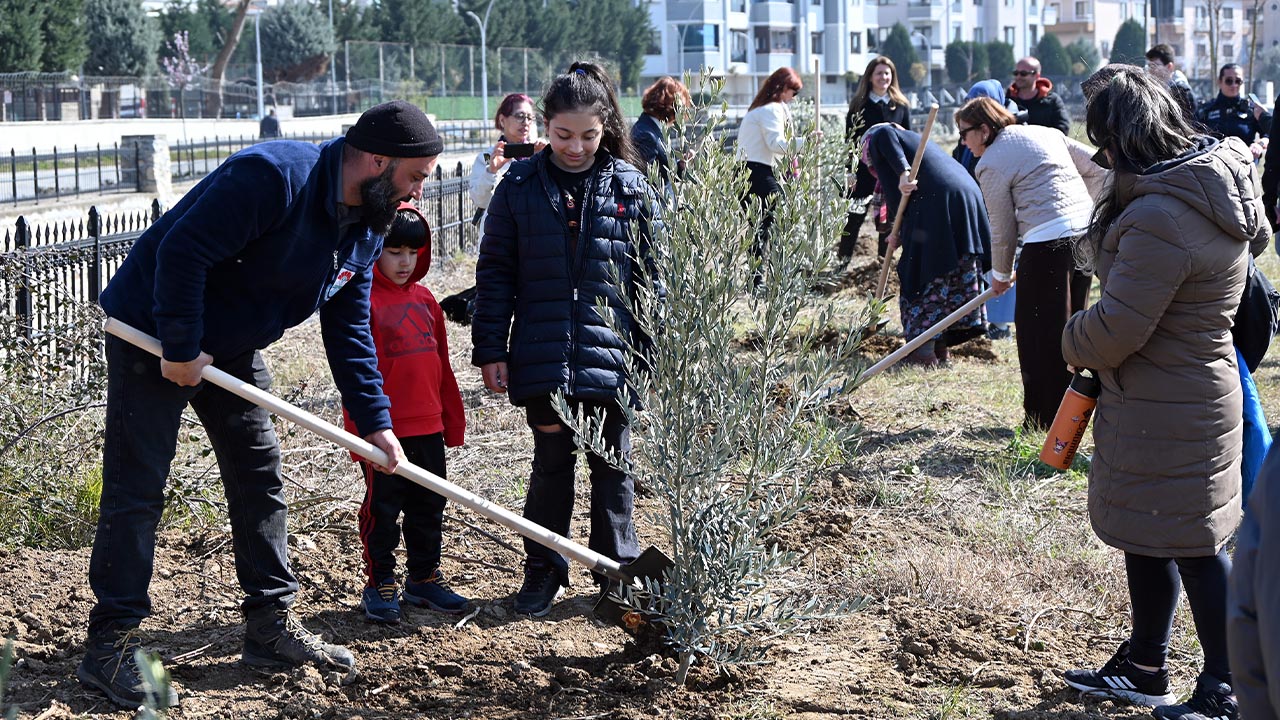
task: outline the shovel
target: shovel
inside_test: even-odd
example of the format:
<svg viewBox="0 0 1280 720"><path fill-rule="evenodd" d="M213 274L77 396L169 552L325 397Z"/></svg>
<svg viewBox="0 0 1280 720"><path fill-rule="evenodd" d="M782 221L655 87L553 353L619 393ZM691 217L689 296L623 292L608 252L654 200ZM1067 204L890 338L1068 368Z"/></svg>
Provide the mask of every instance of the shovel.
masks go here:
<svg viewBox="0 0 1280 720"><path fill-rule="evenodd" d="M997 295L995 288L990 288L971 300L907 343L901 348L888 355L860 374L855 384L860 384L892 366L962 318L966 316Z"/></svg>
<svg viewBox="0 0 1280 720"><path fill-rule="evenodd" d="M643 588L647 579L660 584L667 569L674 563L656 547L650 546L635 560L625 565L551 531L411 463L402 461L393 473L408 479L472 510L527 538L563 555L595 572L625 584ZM360 438L211 365L203 368L202 377L213 384L310 430L379 465L385 466L389 460L383 451ZM652 620L622 604L612 591L603 594L594 609L606 621L618 623L633 632ZM158 340L116 319L108 318L104 326L105 331L157 356L161 357L161 345Z"/></svg>
<svg viewBox="0 0 1280 720"><path fill-rule="evenodd" d="M938 104L934 103L930 105L929 114L921 134L921 140L910 168L909 177L909 182L915 182L919 171L939 108ZM876 298L884 299L887 285L889 269L894 252L896 248L892 246L886 250L877 286ZM895 237L899 235L905 214L906 207L910 198L908 195L900 200L890 235Z"/></svg>

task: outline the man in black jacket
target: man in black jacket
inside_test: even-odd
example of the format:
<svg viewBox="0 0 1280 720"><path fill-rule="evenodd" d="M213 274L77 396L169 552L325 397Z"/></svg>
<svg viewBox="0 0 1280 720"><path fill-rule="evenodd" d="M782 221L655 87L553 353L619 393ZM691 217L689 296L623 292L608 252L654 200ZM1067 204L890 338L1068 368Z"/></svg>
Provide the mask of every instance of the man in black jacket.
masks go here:
<svg viewBox="0 0 1280 720"><path fill-rule="evenodd" d="M1065 105L1060 96L1052 91L1053 86L1052 81L1040 75L1041 64L1035 57L1027 57L1017 61L1013 81L1008 90L1008 95L1019 107L1027 112L1027 124L1058 128L1063 134L1069 134L1070 122Z"/></svg>

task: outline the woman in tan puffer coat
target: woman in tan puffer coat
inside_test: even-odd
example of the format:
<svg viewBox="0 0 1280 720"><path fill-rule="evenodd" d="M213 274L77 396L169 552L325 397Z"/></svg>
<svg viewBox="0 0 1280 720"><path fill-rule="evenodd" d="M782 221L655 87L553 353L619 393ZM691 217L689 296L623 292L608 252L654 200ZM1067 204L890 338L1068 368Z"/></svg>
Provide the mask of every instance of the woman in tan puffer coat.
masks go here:
<svg viewBox="0 0 1280 720"><path fill-rule="evenodd" d="M1224 546L1241 518L1240 481L1242 394L1230 330L1246 278L1248 254L1262 252L1270 236L1261 205L1259 181L1248 148L1236 139L1219 140L1194 133L1165 87L1136 68L1119 70L1088 104L1088 134L1114 169L1112 181L1101 197L1080 249L1101 280L1102 296L1094 306L1071 317L1063 334L1063 355L1072 366L1097 370L1103 385L1094 426L1095 452L1090 473L1089 510L1093 529L1105 543L1124 551L1132 611L1131 637L1102 669L1069 671L1065 678L1072 687L1114 695L1155 707L1156 718L1237 718L1226 645L1226 580L1231 568ZM1164 665L1180 584L1185 586L1206 663L1190 700L1174 706Z"/></svg>

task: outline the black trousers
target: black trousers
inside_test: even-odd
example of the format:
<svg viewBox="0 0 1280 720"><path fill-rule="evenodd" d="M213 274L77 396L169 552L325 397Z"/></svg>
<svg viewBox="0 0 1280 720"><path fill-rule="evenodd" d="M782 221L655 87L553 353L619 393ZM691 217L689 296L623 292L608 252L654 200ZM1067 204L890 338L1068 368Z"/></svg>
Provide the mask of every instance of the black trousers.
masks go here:
<svg viewBox="0 0 1280 720"><path fill-rule="evenodd" d="M781 192L782 188L775 175L773 166L767 164L748 161L746 165L749 172L748 184L748 195L743 198L744 207L753 197L763 204L763 211L753 250L757 258L767 246L770 230L774 220L773 211L773 203L771 196Z"/></svg>
<svg viewBox="0 0 1280 720"><path fill-rule="evenodd" d="M163 508L166 479L175 453L182 412L190 403L208 434L217 461L227 501L237 577L245 596L241 609L248 615L288 608L297 592L297 583L287 560L287 509L280 470L279 446L269 412L222 389L203 382L195 387L182 387L162 377L159 359L114 336L106 337L108 380L100 513L89 568L89 582L98 601L89 614L89 637L136 627L150 612L149 584L153 570L157 528ZM257 351L215 362L216 367L265 391L272 380Z"/></svg>
<svg viewBox="0 0 1280 720"><path fill-rule="evenodd" d="M406 478L377 472L369 462L361 462L365 472L366 492L359 513L359 527L364 556L366 577L369 586L375 586L385 579L394 577L396 564L394 552L403 534L406 553L406 569L410 580L427 579L439 565L441 556L443 515L447 500L442 496ZM442 433L400 439L407 460L442 478L446 478L444 438Z"/></svg>
<svg viewBox="0 0 1280 720"><path fill-rule="evenodd" d="M534 433L534 455L524 511L525 518L568 538L574 502L574 477L577 457L574 436L561 422L548 396L529 401L526 407L527 419ZM639 548L633 520L634 482L630 474L612 466L596 453L587 453L591 484L589 548L624 564L639 556ZM603 410L605 414L604 437L605 443L626 458L630 455L630 433L626 418L616 401L604 402L578 401L570 399L568 404L576 411L580 407L587 414ZM565 557L538 543L525 539L524 544L529 564L548 564L555 569L563 584L568 585L568 567ZM559 432L543 432L538 426L560 425Z"/></svg>
<svg viewBox="0 0 1280 720"><path fill-rule="evenodd" d="M1129 657L1137 664L1158 668L1164 665L1180 589L1185 587L1197 634L1205 659L1204 672L1225 683L1232 684L1227 647L1227 583L1232 563L1224 549L1214 556L1187 558L1157 558L1125 553L1125 563L1132 608L1132 631Z"/></svg>
<svg viewBox="0 0 1280 720"><path fill-rule="evenodd" d="M1024 395L1024 406L1027 422L1041 428L1047 428L1051 425L1071 377L1061 352L1063 331L1069 316L1084 309L1092 279L1089 275L1076 270L1070 241L1065 240L1026 244L1022 249L1017 269L1018 288L1015 309L1016 340Z"/></svg>

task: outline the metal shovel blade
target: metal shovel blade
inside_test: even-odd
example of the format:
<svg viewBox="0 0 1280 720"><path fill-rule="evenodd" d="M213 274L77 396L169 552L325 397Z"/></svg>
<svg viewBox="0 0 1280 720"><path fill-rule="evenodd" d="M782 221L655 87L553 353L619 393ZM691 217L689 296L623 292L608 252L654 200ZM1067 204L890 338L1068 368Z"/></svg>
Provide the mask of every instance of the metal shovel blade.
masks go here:
<svg viewBox="0 0 1280 720"><path fill-rule="evenodd" d="M663 581L666 570L674 565L673 561L656 547L650 546L635 560L621 567L621 571L626 577L617 579L636 587L645 587L648 581L658 584ZM614 587L610 587L608 592L602 593L594 608L594 612L603 621L620 625L625 629L634 634L638 632L646 625L657 624L653 618L625 605Z"/></svg>

